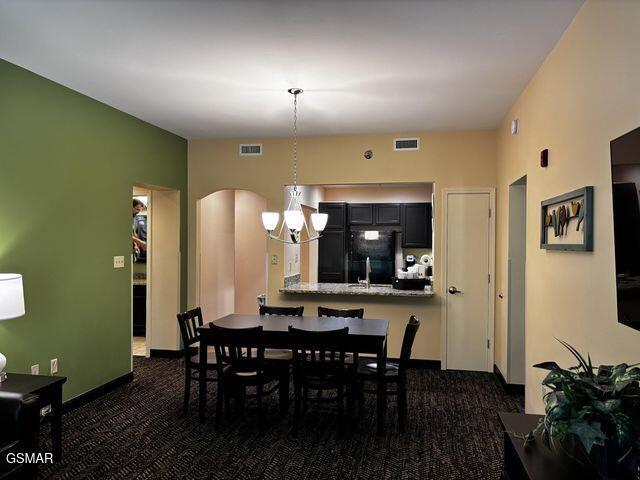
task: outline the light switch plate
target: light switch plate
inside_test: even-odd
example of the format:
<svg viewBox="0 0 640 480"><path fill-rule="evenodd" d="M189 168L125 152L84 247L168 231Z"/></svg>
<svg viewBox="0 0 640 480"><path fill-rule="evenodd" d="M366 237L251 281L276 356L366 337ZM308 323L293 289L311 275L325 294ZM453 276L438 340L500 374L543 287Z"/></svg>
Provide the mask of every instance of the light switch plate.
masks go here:
<svg viewBox="0 0 640 480"><path fill-rule="evenodd" d="M124 268L125 264L125 261L124 256L114 256L113 259L113 268L115 269L120 268Z"/></svg>
<svg viewBox="0 0 640 480"><path fill-rule="evenodd" d="M39 364L36 364L31 366L31 374L34 375L39 375Z"/></svg>
<svg viewBox="0 0 640 480"><path fill-rule="evenodd" d="M50 371L51 375L58 373L58 359L56 358L50 360Z"/></svg>

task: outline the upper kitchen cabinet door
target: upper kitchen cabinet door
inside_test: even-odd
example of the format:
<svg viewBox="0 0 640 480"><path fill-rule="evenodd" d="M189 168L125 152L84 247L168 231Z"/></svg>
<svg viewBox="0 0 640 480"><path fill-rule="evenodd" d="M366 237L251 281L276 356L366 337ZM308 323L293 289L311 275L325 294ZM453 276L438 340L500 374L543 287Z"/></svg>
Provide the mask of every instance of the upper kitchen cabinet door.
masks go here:
<svg viewBox="0 0 640 480"><path fill-rule="evenodd" d="M416 203L414 204L404 204L402 207L402 246L406 248L432 248L432 226L431 228L432 207L430 203Z"/></svg>
<svg viewBox="0 0 640 480"><path fill-rule="evenodd" d="M319 205L319 212L328 214L328 220L325 229L334 230L344 230L346 226L346 203L320 203Z"/></svg>
<svg viewBox="0 0 640 480"><path fill-rule="evenodd" d="M348 204L348 219L350 225L373 225L373 204Z"/></svg>
<svg viewBox="0 0 640 480"><path fill-rule="evenodd" d="M375 204L374 207L375 225L401 225L401 211L400 204Z"/></svg>

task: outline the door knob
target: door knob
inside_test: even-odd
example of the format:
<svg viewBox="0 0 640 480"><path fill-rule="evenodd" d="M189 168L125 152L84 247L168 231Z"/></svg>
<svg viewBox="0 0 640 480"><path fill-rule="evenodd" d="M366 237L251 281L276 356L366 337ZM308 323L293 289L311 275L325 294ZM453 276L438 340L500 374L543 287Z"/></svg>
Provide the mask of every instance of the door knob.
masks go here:
<svg viewBox="0 0 640 480"><path fill-rule="evenodd" d="M448 289L448 291L451 295L452 294L463 293L454 286L450 286Z"/></svg>

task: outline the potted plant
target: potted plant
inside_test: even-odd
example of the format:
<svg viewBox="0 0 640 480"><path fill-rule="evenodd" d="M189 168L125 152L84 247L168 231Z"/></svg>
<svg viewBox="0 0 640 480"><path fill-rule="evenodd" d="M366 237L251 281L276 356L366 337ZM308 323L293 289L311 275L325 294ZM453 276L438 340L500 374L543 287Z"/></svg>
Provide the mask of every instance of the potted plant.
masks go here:
<svg viewBox="0 0 640 480"><path fill-rule="evenodd" d="M525 436L525 446L539 437L547 447L565 454L596 472L603 478L631 478L627 472L638 469L638 440L640 433L640 368L634 365L621 364L614 366L608 365L592 366L590 355L585 359L578 351L566 342L559 340L578 361L578 365L565 370L553 362L544 362L533 366L549 371L542 384L550 390L544 395L545 415L535 429Z"/></svg>

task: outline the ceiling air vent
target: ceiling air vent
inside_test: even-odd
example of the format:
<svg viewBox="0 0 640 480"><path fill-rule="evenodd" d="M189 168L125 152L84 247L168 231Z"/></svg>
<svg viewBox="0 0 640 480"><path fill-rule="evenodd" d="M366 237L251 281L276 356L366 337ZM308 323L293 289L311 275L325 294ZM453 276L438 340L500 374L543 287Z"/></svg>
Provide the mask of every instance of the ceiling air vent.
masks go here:
<svg viewBox="0 0 640 480"><path fill-rule="evenodd" d="M258 156L262 155L262 144L240 144L240 156Z"/></svg>
<svg viewBox="0 0 640 480"><path fill-rule="evenodd" d="M420 149L420 138L399 138L394 140L394 151L416 151Z"/></svg>

